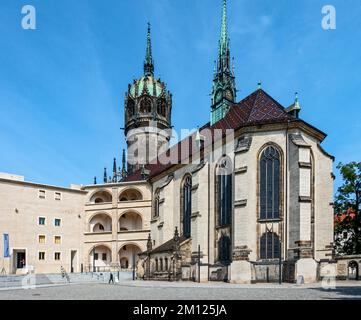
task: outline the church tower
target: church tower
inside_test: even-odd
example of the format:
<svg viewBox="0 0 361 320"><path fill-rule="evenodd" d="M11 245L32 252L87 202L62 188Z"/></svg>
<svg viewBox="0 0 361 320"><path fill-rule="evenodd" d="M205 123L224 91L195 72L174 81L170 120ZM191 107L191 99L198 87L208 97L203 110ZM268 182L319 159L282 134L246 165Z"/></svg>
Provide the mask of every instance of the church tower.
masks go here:
<svg viewBox="0 0 361 320"><path fill-rule="evenodd" d="M231 64L229 42L227 24L227 1L223 0L223 7L221 29L221 35L219 45L218 60L215 67L212 92L211 119L211 125L215 124L225 116L236 99L236 93L235 78L233 68Z"/></svg>
<svg viewBox="0 0 361 320"><path fill-rule="evenodd" d="M167 89L166 84L159 79L154 78L154 63L152 54L151 33L150 24L148 24L146 54L144 64L144 74L140 79L134 80L133 84L129 84L125 97L125 133L127 141L128 153L128 174L130 174L157 157L157 155L167 149L171 135L171 125L172 95Z"/></svg>

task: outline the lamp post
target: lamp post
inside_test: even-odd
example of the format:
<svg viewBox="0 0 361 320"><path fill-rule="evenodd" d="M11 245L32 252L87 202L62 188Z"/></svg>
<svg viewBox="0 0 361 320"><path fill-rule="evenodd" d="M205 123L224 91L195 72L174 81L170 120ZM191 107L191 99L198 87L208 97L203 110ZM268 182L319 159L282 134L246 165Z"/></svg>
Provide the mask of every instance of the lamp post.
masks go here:
<svg viewBox="0 0 361 320"><path fill-rule="evenodd" d="M133 252L133 271L132 269L133 273L133 282L135 279L135 252Z"/></svg>
<svg viewBox="0 0 361 320"><path fill-rule="evenodd" d="M200 244L198 247L198 283L202 282L201 281L201 273L200 275L201 267L201 255Z"/></svg>

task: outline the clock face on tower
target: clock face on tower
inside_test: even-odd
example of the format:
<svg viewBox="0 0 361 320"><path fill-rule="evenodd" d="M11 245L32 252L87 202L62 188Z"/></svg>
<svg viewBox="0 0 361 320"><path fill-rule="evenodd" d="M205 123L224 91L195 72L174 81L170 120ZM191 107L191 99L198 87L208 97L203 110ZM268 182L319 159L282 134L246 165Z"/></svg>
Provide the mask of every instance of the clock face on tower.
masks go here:
<svg viewBox="0 0 361 320"><path fill-rule="evenodd" d="M231 90L227 89L225 95L228 100L233 101L233 94Z"/></svg>

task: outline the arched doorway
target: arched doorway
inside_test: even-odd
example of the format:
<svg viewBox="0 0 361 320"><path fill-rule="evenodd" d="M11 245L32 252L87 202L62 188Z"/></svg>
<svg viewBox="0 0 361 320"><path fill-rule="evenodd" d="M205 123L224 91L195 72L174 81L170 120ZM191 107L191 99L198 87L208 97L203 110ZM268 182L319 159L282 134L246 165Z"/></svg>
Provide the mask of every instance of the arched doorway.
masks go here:
<svg viewBox="0 0 361 320"><path fill-rule="evenodd" d="M92 248L89 253L89 267L90 271L106 271L106 268L110 267L111 263L111 252L110 248L105 245L97 245Z"/></svg>
<svg viewBox="0 0 361 320"><path fill-rule="evenodd" d="M129 269L133 267L133 260L136 266L136 264L139 258L138 255L142 251L137 245L133 244L126 244L120 248L118 255L120 265L122 269Z"/></svg>
<svg viewBox="0 0 361 320"><path fill-rule="evenodd" d="M351 280L358 280L359 278L359 266L357 262L353 260L349 262L348 267L348 279Z"/></svg>
<svg viewBox="0 0 361 320"><path fill-rule="evenodd" d="M120 259L120 265L121 269L128 269L129 267L129 262L128 258L124 257L123 257L121 258Z"/></svg>

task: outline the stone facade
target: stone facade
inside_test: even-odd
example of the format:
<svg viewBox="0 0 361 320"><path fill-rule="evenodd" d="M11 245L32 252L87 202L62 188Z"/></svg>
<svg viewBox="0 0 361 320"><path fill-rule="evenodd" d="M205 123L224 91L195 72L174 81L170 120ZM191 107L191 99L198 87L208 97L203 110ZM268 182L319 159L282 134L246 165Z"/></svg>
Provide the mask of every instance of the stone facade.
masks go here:
<svg viewBox="0 0 361 320"><path fill-rule="evenodd" d="M229 279L233 282L249 282L257 280L256 273L268 269L264 265L271 264L268 270L274 269L278 277L278 261L265 261L260 258L260 236L268 229L272 229L281 239L282 263L286 269L284 273L292 273L292 280L302 275L306 282L316 282L320 260L331 259L332 251L329 245L333 242L332 169L333 159L321 149L316 134L302 128L270 125L260 128L250 128L241 130L235 135L233 143L236 145L247 137L249 144L248 148L228 154L234 164L233 213L232 238L233 260L228 272ZM202 253L202 262L215 270L222 267L218 262L217 241L215 179L216 161L200 165L196 163L176 168L152 180L153 190L160 189L163 201L160 205L160 216L151 220L151 233L155 246L159 246L172 237L172 233L175 228L181 229L181 189L182 181L186 175L193 175L191 233L192 253L196 253L199 245ZM281 215L279 221L261 222L259 216L259 159L261 151L268 145L276 146L282 155L281 164L282 171L281 176ZM219 149L212 150L214 155L223 153ZM206 280L211 276L205 274Z"/></svg>
<svg viewBox="0 0 361 320"><path fill-rule="evenodd" d="M26 182L21 179L15 180L11 175L2 175L0 182L0 233L9 235L10 257L4 258L4 246L0 246L0 266L4 274L12 274L26 273L30 267L38 273L59 273L62 265L67 272L106 271L112 268L130 269L133 265L133 258L138 259L138 253L146 250L146 243L150 229L151 195L149 184L143 182L130 184L124 183L67 188L62 188Z"/></svg>

